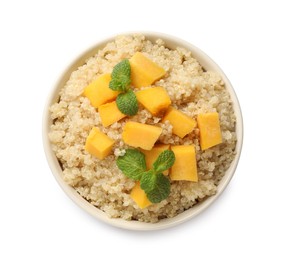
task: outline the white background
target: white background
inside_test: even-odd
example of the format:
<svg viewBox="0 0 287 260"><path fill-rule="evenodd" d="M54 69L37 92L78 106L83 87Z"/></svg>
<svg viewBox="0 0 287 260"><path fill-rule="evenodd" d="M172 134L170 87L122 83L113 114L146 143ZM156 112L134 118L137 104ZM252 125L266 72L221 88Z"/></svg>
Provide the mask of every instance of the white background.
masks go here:
<svg viewBox="0 0 287 260"><path fill-rule="evenodd" d="M287 49L286 33L287 19L285 1L138 1L83 1L0 1L0 87L1 91L0 110L0 153L1 171L0 188L0 259L107 259L263 259L287 259L286 245L287 223L286 205L287 193L287 156L286 99ZM42 114L46 97L63 69L84 50L105 37L125 31L152 30L174 35L192 43L202 49L222 67L232 83L240 101L244 118L245 134L241 159L235 175L225 192L210 208L189 222L168 230L152 232L135 232L122 230L103 224L78 208L64 193L57 184L47 164L42 147L41 130Z"/></svg>

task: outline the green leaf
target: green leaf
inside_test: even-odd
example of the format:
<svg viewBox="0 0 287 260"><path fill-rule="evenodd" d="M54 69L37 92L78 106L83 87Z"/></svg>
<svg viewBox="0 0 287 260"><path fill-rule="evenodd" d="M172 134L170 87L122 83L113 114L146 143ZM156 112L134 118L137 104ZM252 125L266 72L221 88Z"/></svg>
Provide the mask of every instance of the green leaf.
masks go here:
<svg viewBox="0 0 287 260"><path fill-rule="evenodd" d="M145 192L149 200L153 203L158 203L165 199L169 196L170 192L170 183L168 178L161 173L156 174L149 171L143 174L141 180L141 187Z"/></svg>
<svg viewBox="0 0 287 260"><path fill-rule="evenodd" d="M143 173L140 181L140 185L141 189L143 189L146 193L153 190L156 182L156 177L157 179L155 172L152 170L150 170Z"/></svg>
<svg viewBox="0 0 287 260"><path fill-rule="evenodd" d="M126 93L122 93L117 96L116 103L118 108L122 113L126 115L131 116L135 115L138 111L138 103L136 97L136 96L132 90L128 90Z"/></svg>
<svg viewBox="0 0 287 260"><path fill-rule="evenodd" d="M168 169L174 164L175 160L175 156L173 151L169 150L166 150L162 152L157 159L153 164L154 171L158 173L161 173Z"/></svg>
<svg viewBox="0 0 287 260"><path fill-rule="evenodd" d="M114 66L111 76L113 78L118 79L122 76L124 75L125 76L130 77L131 73L131 69L130 64L128 59L125 59L123 60Z"/></svg>
<svg viewBox="0 0 287 260"><path fill-rule="evenodd" d="M124 59L114 67L111 76L112 80L110 81L109 86L112 90L116 91L120 91L125 92L128 90L128 87L131 83L131 70L129 60L125 59Z"/></svg>
<svg viewBox="0 0 287 260"><path fill-rule="evenodd" d="M127 149L125 155L118 157L116 162L119 169L128 177L134 180L140 180L142 176L142 175L146 170L146 168L145 155L138 150L134 149Z"/></svg>

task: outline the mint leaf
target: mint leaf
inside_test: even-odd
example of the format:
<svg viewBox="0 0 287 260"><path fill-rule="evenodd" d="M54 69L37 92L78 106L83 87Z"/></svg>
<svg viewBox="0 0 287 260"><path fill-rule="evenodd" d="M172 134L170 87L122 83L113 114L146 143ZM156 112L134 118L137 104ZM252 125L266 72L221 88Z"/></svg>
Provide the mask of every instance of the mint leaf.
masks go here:
<svg viewBox="0 0 287 260"><path fill-rule="evenodd" d="M134 149L127 149L125 155L118 157L116 163L119 169L128 177L134 180L140 180L142 176L142 175L146 170L146 168L145 155L138 150Z"/></svg>
<svg viewBox="0 0 287 260"><path fill-rule="evenodd" d="M175 156L173 151L169 150L166 150L162 152L157 159L153 164L154 171L158 173L161 173L168 169L174 164L175 160Z"/></svg>
<svg viewBox="0 0 287 260"><path fill-rule="evenodd" d="M110 81L109 86L112 90L116 91L120 91L125 92L128 90L128 86L130 85L131 81L131 70L129 60L125 59L124 59L114 67L111 76L112 80Z"/></svg>
<svg viewBox="0 0 287 260"><path fill-rule="evenodd" d="M140 181L140 185L141 189L143 189L146 193L153 190L154 189L154 185L156 181L155 179L157 178L155 172L152 170L150 170L143 173Z"/></svg>
<svg viewBox="0 0 287 260"><path fill-rule="evenodd" d="M170 192L170 183L168 178L161 173L155 174L148 171L143 174L141 180L141 187L145 192L149 200L153 203L158 203L165 199L169 196Z"/></svg>
<svg viewBox="0 0 287 260"><path fill-rule="evenodd" d="M123 60L114 66L111 76L112 78L117 79L121 78L122 76L126 76L130 78L131 73L131 69L130 64L128 59L125 59Z"/></svg>
<svg viewBox="0 0 287 260"><path fill-rule="evenodd" d="M138 111L138 103L136 97L136 96L132 90L128 90L126 93L122 93L117 96L116 103L118 108L122 113L126 115L131 116L135 115Z"/></svg>

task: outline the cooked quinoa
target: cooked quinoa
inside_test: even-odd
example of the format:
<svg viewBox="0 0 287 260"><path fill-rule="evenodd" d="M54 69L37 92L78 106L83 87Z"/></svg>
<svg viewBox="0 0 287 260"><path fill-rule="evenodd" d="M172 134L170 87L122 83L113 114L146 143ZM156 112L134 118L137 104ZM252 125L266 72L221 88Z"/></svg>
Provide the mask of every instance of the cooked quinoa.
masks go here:
<svg viewBox="0 0 287 260"><path fill-rule="evenodd" d="M89 202L106 213L109 217L148 222L156 222L164 218L171 218L191 207L203 199L216 193L218 184L234 158L236 141L235 125L236 121L230 96L220 76L212 71L205 71L189 51L180 47L173 50L166 48L163 40L159 39L155 42L148 41L143 35L134 35L132 36L119 36L86 61L86 63L71 74L70 78L59 93L59 101L50 107L51 117L53 121L49 135L54 151L62 167L64 180ZM195 128L193 132L182 138L172 134L172 127L169 122L161 123L161 118L152 116L148 111L141 106L137 115L125 118L107 127L103 127L98 112L82 94L85 87L103 73L111 73L114 66L124 59L129 59L137 51L141 52L166 70L167 74L153 85L164 87L170 96L173 106L191 117L196 118L199 113L218 112L220 117L220 123L223 143L201 152L199 141L199 129ZM161 202L141 210L128 194L136 183L121 172L116 165L116 158L125 153L125 149L129 148L121 138L123 127L129 120L158 126L163 129L159 142L164 144L183 145L194 144L196 152L199 182L181 181L171 181L171 196ZM84 148L86 139L93 126L97 127L115 141L113 153L101 161L87 152Z"/></svg>

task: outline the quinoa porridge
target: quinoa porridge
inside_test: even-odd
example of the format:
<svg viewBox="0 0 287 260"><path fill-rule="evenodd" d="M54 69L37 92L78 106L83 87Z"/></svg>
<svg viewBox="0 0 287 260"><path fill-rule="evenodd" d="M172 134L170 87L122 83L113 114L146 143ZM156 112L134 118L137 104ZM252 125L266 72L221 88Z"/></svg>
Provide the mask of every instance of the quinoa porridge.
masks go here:
<svg viewBox="0 0 287 260"><path fill-rule="evenodd" d="M205 71L188 50L179 47L174 50L168 49L163 41L159 39L155 42L151 42L142 35L134 35L132 36L119 36L87 60L85 64L72 73L69 79L59 94L59 100L50 107L51 118L53 122L49 134L53 149L62 167L64 180L70 185L83 197L93 205L103 211L112 218L122 218L126 220L136 220L144 222L157 222L161 219L173 217L208 197L215 194L219 182L235 157L236 136L235 127L236 122L231 99L220 76L212 71ZM153 87L158 86L163 87L169 95L172 106L192 118L196 118L201 113L217 112L219 114L222 143L205 150L200 149L200 130L197 125L193 131L182 138L172 133L173 127L168 120L163 123L161 116L154 116L140 104L137 115L124 118L106 127L102 125L98 110L92 106L89 99L83 95L84 89L99 76L105 73L111 73L115 65L124 59L130 59L136 52L140 52L164 69L166 73L162 78L154 83ZM126 149L131 148L122 139L123 128L128 121L132 121L160 127L162 131L158 140L161 144L180 145L195 145L198 182L186 181L171 181L170 194L165 200L142 209L133 200L130 195L131 191L135 185L135 181L125 176L117 166L116 158L125 154ZM101 160L92 155L85 150L85 143L90 131L93 127L97 127L105 134L115 142L111 154ZM134 88L135 93L148 87Z"/></svg>

